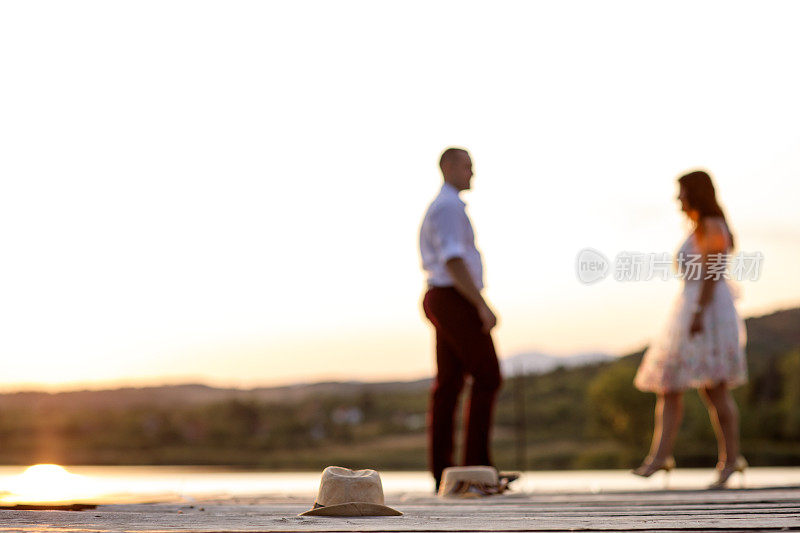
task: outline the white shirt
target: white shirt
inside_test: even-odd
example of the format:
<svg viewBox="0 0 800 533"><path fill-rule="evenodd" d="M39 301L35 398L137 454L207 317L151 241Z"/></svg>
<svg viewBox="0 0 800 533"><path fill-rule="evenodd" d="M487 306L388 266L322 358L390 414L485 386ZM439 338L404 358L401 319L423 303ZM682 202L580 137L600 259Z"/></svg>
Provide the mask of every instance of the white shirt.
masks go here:
<svg viewBox="0 0 800 533"><path fill-rule="evenodd" d="M458 190L448 183L444 183L438 195L430 205L424 217L420 231L420 249L423 268L427 275L427 283L429 287L454 286L453 281L446 267L447 260L458 257L462 258L478 290L483 288L483 269L481 255L475 245L472 225L466 213L466 204L460 199Z"/></svg>

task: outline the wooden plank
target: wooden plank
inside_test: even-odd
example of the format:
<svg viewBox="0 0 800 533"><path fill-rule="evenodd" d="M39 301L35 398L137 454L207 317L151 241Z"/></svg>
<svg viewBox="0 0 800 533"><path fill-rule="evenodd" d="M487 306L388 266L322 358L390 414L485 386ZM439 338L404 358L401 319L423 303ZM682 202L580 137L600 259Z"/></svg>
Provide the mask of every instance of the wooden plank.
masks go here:
<svg viewBox="0 0 800 533"><path fill-rule="evenodd" d="M404 512L402 517L331 518L296 516L310 507L310 503L270 497L207 502L190 505L163 504L105 505L84 512L0 510L0 531L32 531L151 532L221 532L390 531L394 532L457 531L485 532L624 531L800 531L800 488L714 492L707 491L683 492L552 495L541 494L511 495L478 500L442 500L428 496L410 495L390 499L386 502Z"/></svg>

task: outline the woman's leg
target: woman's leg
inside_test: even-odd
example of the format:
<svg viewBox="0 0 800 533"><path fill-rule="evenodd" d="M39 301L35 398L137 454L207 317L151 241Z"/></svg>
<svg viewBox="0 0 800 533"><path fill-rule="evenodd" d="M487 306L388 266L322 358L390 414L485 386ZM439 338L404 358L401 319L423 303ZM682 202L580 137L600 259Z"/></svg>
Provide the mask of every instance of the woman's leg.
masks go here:
<svg viewBox="0 0 800 533"><path fill-rule="evenodd" d="M711 387L707 387L700 390L701 396L705 402L718 443L718 450L719 466L734 465L740 454L738 408L726 384L721 383Z"/></svg>
<svg viewBox="0 0 800 533"><path fill-rule="evenodd" d="M641 466L634 470L633 473L641 476L648 477L663 467L670 468L675 465L671 458L675 440L682 418L683 411L682 392L670 392L658 394L655 412L655 424L653 437L649 454Z"/></svg>
<svg viewBox="0 0 800 533"><path fill-rule="evenodd" d="M676 436L682 419L683 411L683 392L668 392L658 395L655 411L655 425L653 438L649 455L650 463L659 464L672 455Z"/></svg>

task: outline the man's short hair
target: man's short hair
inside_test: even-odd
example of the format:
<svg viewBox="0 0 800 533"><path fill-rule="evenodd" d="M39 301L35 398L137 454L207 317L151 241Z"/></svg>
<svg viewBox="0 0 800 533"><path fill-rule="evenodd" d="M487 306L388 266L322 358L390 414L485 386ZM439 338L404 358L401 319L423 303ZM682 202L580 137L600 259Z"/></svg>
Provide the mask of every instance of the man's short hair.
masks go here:
<svg viewBox="0 0 800 533"><path fill-rule="evenodd" d="M456 159L458 153L462 153L468 155L468 151L466 149L457 147L449 147L442 153L439 162L440 169L443 171L446 163L450 163Z"/></svg>

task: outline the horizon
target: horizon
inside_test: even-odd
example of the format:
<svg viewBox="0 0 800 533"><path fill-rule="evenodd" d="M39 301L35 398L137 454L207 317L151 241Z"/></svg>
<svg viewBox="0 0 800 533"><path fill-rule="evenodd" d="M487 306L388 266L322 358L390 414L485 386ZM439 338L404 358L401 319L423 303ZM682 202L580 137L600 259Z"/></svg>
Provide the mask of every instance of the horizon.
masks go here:
<svg viewBox="0 0 800 533"><path fill-rule="evenodd" d="M325 384L368 384L407 383L432 379L432 375L392 380L376 378L355 379L351 380L330 378L321 380L307 381L292 381L269 384L240 386L226 385L222 383L215 384L210 382L193 381L189 378L185 381L163 382L133 382L129 383L122 381L117 383L111 382L104 382L93 387L83 383L73 385L75 387L59 385L52 388L41 388L37 389L26 387L22 384L12 389L0 388L0 394L33 393L41 393L56 394L64 392L94 392L133 389L165 388L169 387L192 386L244 391L302 386L311 386ZM502 365L503 361L520 355L537 354L548 356L539 352L523 352L499 359ZM580 353L572 355L558 356L565 359L586 354ZM612 357L624 357L624 355L603 354Z"/></svg>
<svg viewBox="0 0 800 533"><path fill-rule="evenodd" d="M377 385L391 383L408 383L433 379L433 374L408 376L393 379L388 376L365 377L360 379L348 379L344 377L330 376L307 380L298 379L283 382L253 383L244 385L235 383L217 382L200 377L196 379L189 377L172 381L131 381L121 380L113 382L63 384L49 386L18 384L13 387L0 386L0 395L23 393L36 393L53 394L79 392L94 392L115 391L129 389L142 389L193 386L224 390L233 390L245 392L261 389L272 389L334 384L352 384ZM518 357L532 355L560 359L567 359L590 355L600 355L615 359L631 356L647 348L647 344L636 349L620 353L611 353L599 351L583 351L566 354L549 353L534 349L525 350L507 355L499 355L499 361L502 369L503 363ZM790 307L782 307L769 312L742 317L745 321L787 311L800 309L799 305ZM552 370L548 370L540 373L547 373Z"/></svg>
<svg viewBox="0 0 800 533"><path fill-rule="evenodd" d="M0 394L29 393L44 393L55 394L63 392L91 392L130 389L141 389L167 387L194 386L245 391L259 389L266 389L300 386L310 386L324 384L354 383L365 384L404 383L432 379L433 375L422 375L394 380L381 378L347 379L324 378L308 381L292 381L238 386L199 380L194 381L189 377L184 380L168 382L149 381L135 382L104 382L94 385L82 383L54 386L35 389L20 384L13 388L0 388ZM580 356L600 354L593 352L582 352L573 354L555 355L533 350L514 354L500 358L500 363L519 356L534 355L567 359ZM623 357L630 354L602 354L614 358Z"/></svg>
<svg viewBox="0 0 800 533"><path fill-rule="evenodd" d="M0 59L9 81L3 88L0 216L6 260L0 267L0 352L9 363L0 379L0 391L22 386L52 389L109 384L200 380L239 388L350 376L362 379L405 380L434 373L433 334L419 307L424 285L417 240L422 215L442 183L437 158L447 145L469 148L475 167L474 190L463 193L485 262L486 294L501 319L494 336L500 358L521 352L618 354L635 352L657 333L680 287L676 279L582 284L574 272L578 251L592 247L612 258L623 252L674 253L689 228L676 203L676 176L696 167L709 169L741 252L764 254L760 278L736 283L742 317L800 306L800 213L794 200L800 196L800 74L792 67L800 42L795 26L800 5L784 1L758 7L680 2L668 9L632 2L477 5L421 4L425 9L363 3L296 5L243 4L234 8L184 2L159 5L157 17L122 5L90 2L77 6L52 3L47 18L32 4L0 6L0 42L16 52Z"/></svg>

